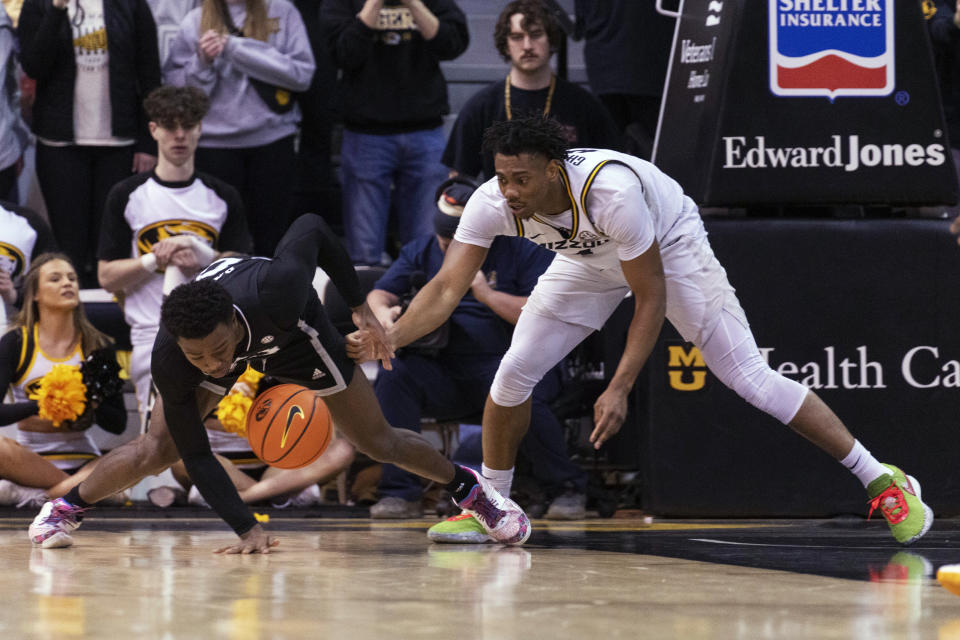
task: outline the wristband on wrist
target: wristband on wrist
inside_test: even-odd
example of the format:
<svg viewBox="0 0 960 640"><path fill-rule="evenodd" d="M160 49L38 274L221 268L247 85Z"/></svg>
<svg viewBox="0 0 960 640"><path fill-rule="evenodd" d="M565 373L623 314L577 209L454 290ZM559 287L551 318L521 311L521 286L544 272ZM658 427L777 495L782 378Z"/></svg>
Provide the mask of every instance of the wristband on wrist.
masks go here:
<svg viewBox="0 0 960 640"><path fill-rule="evenodd" d="M155 254L151 253L148 253L141 256L139 260L143 269L150 273L155 273L157 268L157 259Z"/></svg>

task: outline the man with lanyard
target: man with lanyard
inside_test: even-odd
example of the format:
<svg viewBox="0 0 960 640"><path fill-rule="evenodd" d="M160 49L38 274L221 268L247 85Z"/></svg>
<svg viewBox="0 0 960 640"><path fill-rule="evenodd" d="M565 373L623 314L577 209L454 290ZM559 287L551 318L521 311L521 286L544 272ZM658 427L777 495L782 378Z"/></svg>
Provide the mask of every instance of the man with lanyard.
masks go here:
<svg viewBox="0 0 960 640"><path fill-rule="evenodd" d="M565 36L556 20L540 0L515 0L507 5L499 15L494 32L494 39L497 50L510 67L505 80L493 82L474 95L459 112L442 157L443 163L455 174L488 179L494 175L493 156L480 150L483 132L494 122L536 114L553 117L564 126L564 135L570 146L586 146L619 149L621 136L616 124L600 101L583 88L556 76L550 65L550 60Z"/></svg>

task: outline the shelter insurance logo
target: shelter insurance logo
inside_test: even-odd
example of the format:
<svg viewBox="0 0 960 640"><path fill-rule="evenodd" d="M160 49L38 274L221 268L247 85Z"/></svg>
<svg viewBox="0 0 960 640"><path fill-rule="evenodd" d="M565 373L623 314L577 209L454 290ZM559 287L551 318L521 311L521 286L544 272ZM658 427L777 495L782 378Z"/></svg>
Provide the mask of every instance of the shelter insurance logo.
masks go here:
<svg viewBox="0 0 960 640"><path fill-rule="evenodd" d="M886 96L894 89L894 0L769 0L770 87L774 95L796 97L826 96L831 100L839 96Z"/></svg>

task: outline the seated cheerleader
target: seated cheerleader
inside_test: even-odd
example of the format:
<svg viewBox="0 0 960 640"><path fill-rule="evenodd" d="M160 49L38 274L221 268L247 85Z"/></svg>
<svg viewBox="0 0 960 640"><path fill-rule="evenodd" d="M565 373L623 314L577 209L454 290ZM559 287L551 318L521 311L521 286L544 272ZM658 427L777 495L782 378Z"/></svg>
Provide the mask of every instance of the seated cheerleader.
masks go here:
<svg viewBox="0 0 960 640"><path fill-rule="evenodd" d="M0 424L18 424L17 443L5 438L0 443L0 504L35 507L49 498L61 496L90 472L101 453L87 431L96 424L114 434L122 433L126 426L126 411L123 405L119 370L110 338L93 327L83 312L75 269L64 254L48 253L36 257L24 279L22 308L0 340L0 393L7 397L7 403L0 405Z"/></svg>
<svg viewBox="0 0 960 640"><path fill-rule="evenodd" d="M349 467L354 457L354 447L343 438L335 438L317 460L300 469L282 469L268 466L253 453L246 438L245 424L247 412L256 394L266 389L270 382L261 380L263 375L249 368L221 401L216 411L204 423L212 450L221 462L245 503L252 504L268 501L275 508L305 508L319 504L321 500L319 485L327 482ZM174 476L185 491L178 492L168 487L158 487L148 492L148 498L155 506L164 507L185 501L196 506L208 506L190 479L182 462L178 462L171 467Z"/></svg>

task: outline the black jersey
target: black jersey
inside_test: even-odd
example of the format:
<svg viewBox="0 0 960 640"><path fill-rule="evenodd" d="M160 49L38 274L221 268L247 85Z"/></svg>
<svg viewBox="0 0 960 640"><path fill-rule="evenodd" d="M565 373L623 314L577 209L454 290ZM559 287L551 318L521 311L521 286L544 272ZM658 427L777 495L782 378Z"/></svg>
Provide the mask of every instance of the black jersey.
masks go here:
<svg viewBox="0 0 960 640"><path fill-rule="evenodd" d="M213 279L224 287L233 299L236 316L246 333L234 352L234 362L228 375L219 379L209 378L187 360L173 337L162 324L154 346L151 363L153 379L163 399L165 417L172 437L192 479L206 500L238 534L244 533L256 523L212 453L197 405L196 390L201 387L220 394L225 394L248 365L281 381L304 385L326 395L342 391L350 382L354 366L346 355L344 341L326 316L312 283L317 265L324 269L351 308L363 304L364 295L347 253L322 219L314 215L306 215L296 219L279 244L274 258L224 258L216 261L195 277Z"/></svg>

